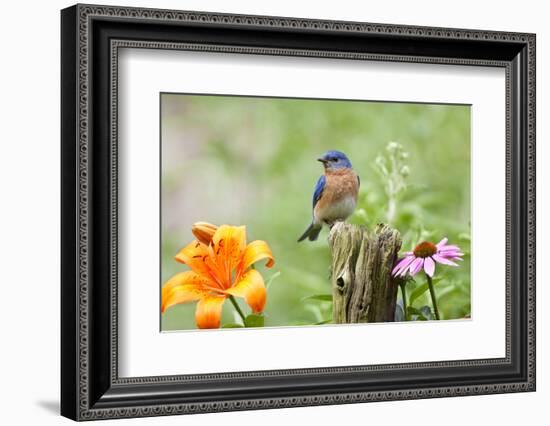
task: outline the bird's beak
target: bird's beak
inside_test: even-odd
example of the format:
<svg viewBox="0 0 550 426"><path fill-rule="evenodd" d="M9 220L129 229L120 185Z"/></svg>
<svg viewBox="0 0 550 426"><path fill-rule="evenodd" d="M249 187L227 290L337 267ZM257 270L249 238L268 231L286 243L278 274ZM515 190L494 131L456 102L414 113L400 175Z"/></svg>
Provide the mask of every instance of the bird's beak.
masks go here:
<svg viewBox="0 0 550 426"><path fill-rule="evenodd" d="M319 158L316 160L324 164L325 165L327 164L327 160L326 160L322 158Z"/></svg>

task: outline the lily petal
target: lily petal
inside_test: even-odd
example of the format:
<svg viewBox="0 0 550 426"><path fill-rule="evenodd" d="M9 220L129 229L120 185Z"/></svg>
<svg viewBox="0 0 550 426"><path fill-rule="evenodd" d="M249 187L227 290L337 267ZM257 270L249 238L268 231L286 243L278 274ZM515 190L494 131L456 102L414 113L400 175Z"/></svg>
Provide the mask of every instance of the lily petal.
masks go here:
<svg viewBox="0 0 550 426"><path fill-rule="evenodd" d="M185 247L181 249L175 257L176 261L186 264L195 272L206 276L210 276L210 271L205 262L209 255L208 248L206 245L197 240L195 240Z"/></svg>
<svg viewBox="0 0 550 426"><path fill-rule="evenodd" d="M256 269L251 269L245 273L237 284L226 290L226 293L238 297L243 297L254 313L258 313L263 311L266 301L266 288L261 274Z"/></svg>
<svg viewBox="0 0 550 426"><path fill-rule="evenodd" d="M221 316L223 304L225 300L224 296L207 295L201 298L197 304L195 316L196 323L199 328L204 329L219 328L221 323Z"/></svg>
<svg viewBox="0 0 550 426"><path fill-rule="evenodd" d="M215 256L216 262L220 270L219 274L224 278L225 289L230 287L232 274L235 269L239 264L244 250L246 246L246 226L239 226L221 225L216 231L212 239L212 244L211 248Z"/></svg>
<svg viewBox="0 0 550 426"><path fill-rule="evenodd" d="M246 226L239 226L221 225L216 231L212 239L214 246L221 249L221 252L226 256L239 258L246 245Z"/></svg>
<svg viewBox="0 0 550 426"><path fill-rule="evenodd" d="M435 270L435 264L434 260L430 257L426 257L424 260L424 270L428 276L433 277Z"/></svg>
<svg viewBox="0 0 550 426"><path fill-rule="evenodd" d="M208 280L192 271L185 271L177 274L167 281L167 283L163 286L161 294L161 312L164 312L167 308L176 304L185 303L198 300L209 292L205 287L206 287L210 284Z"/></svg>
<svg viewBox="0 0 550 426"><path fill-rule="evenodd" d="M240 270L243 271L247 270L250 266L259 261L264 259L268 259L266 263L266 268L271 268L274 264L274 257L270 248L266 242L261 240L256 240L247 245L244 251L241 261Z"/></svg>

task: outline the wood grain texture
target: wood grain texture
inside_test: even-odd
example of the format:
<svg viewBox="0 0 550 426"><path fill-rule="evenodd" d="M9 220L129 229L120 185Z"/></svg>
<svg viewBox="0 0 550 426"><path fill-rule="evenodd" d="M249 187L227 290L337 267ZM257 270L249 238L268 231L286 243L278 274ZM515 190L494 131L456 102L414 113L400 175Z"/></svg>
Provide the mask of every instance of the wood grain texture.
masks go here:
<svg viewBox="0 0 550 426"><path fill-rule="evenodd" d="M329 235L329 244L332 254L331 280L333 297L333 321L340 324L345 323L386 322L394 321L398 286L391 276L391 271L402 243L400 232L386 225L380 224L372 232L363 227L342 222L338 222L332 228Z"/></svg>

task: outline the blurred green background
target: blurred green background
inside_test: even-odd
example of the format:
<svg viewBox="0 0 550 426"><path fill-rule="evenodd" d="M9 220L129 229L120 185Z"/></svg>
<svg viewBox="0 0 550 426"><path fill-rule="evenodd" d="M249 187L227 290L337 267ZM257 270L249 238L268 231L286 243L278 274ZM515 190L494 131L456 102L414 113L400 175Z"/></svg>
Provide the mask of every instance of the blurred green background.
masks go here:
<svg viewBox="0 0 550 426"><path fill-rule="evenodd" d="M277 262L271 270L257 264L266 282L277 273L269 286L265 314L265 326L287 326L319 323L331 319L331 303L310 297L331 292L329 278L330 257L325 228L316 242L295 242L311 221L311 199L315 184L322 171L322 165L315 160L326 150L337 149L347 154L361 179L358 209L349 221L370 227L380 222L388 222L401 231L404 241L402 251L411 250L419 241L428 240L437 243L443 237L460 246L466 255L459 268L437 265L435 287L442 319L462 318L470 314L470 106L396 103L161 94L162 170L161 182L162 204L162 284L175 273L185 270L186 266L175 262L174 255L193 239L190 226L196 221L247 226L248 241L259 239L268 241ZM161 319L161 330L194 329L195 302L169 308ZM431 306L428 292L422 291L424 280L419 273L416 282L407 283L408 297L414 307ZM222 324L237 321L231 303L225 303ZM242 309L248 313L250 309L242 302Z"/></svg>

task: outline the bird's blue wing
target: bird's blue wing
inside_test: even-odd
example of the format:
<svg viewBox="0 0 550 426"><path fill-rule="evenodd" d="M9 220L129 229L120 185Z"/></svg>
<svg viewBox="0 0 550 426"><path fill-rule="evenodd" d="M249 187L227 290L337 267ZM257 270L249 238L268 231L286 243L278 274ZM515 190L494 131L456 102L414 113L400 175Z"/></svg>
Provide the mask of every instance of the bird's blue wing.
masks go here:
<svg viewBox="0 0 550 426"><path fill-rule="evenodd" d="M326 185L326 180L325 175L322 175L318 180L314 191L312 203L314 208L321 197L323 191Z"/></svg>

